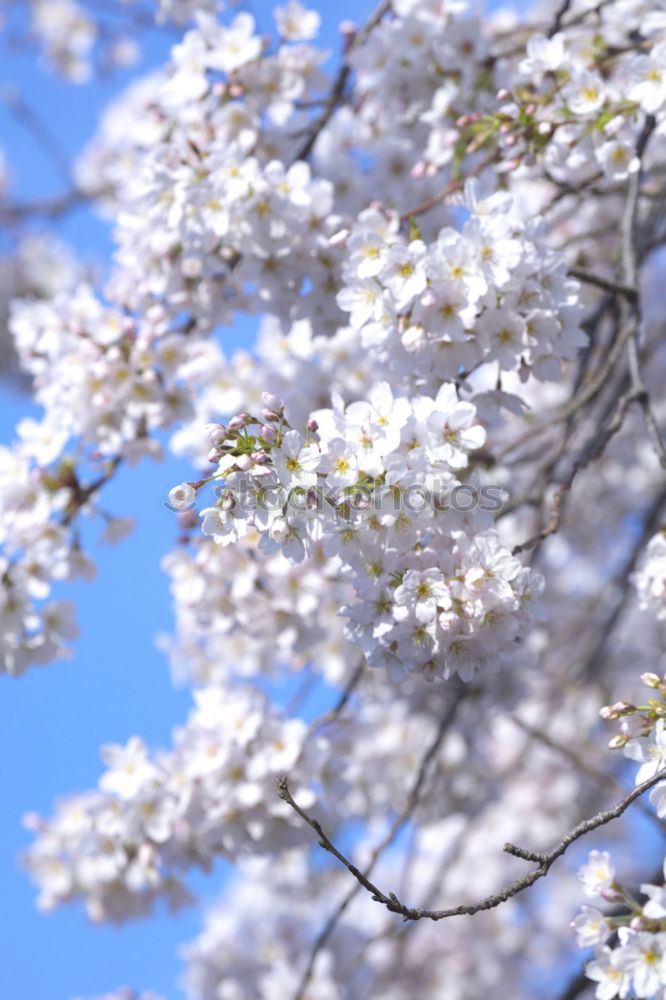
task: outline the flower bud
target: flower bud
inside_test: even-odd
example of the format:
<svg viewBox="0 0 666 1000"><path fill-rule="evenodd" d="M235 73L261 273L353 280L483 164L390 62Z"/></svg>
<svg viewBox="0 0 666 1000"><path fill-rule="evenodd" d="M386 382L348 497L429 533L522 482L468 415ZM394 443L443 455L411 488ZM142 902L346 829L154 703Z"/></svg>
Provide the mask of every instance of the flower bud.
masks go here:
<svg viewBox="0 0 666 1000"><path fill-rule="evenodd" d="M318 429L318 422L314 419L310 419L307 424L307 430L311 433L315 433Z"/></svg>
<svg viewBox="0 0 666 1000"><path fill-rule="evenodd" d="M210 442L214 445L219 445L227 438L227 429L221 424L212 423L206 425L206 429Z"/></svg>
<svg viewBox="0 0 666 1000"><path fill-rule="evenodd" d="M349 229L340 229L330 237L328 241L329 246L334 247L344 245L350 234Z"/></svg>
<svg viewBox="0 0 666 1000"><path fill-rule="evenodd" d="M640 678L643 684L651 688L658 688L661 682L659 677L654 673L648 672L644 672Z"/></svg>
<svg viewBox="0 0 666 1000"><path fill-rule="evenodd" d="M601 890L600 895L603 899L611 903L618 903L624 901L624 896L620 891L612 887L608 887Z"/></svg>
<svg viewBox="0 0 666 1000"><path fill-rule="evenodd" d="M266 408L262 410L262 418L266 421L279 422L280 416L272 410Z"/></svg>
<svg viewBox="0 0 666 1000"><path fill-rule="evenodd" d="M276 428L268 424L266 424L261 427L260 434L262 438L266 443L271 444L275 443L277 436L277 432Z"/></svg>
<svg viewBox="0 0 666 1000"><path fill-rule="evenodd" d="M268 410L278 415L282 413L284 409L284 401L276 394L267 392L263 392L261 397L264 407Z"/></svg>
<svg viewBox="0 0 666 1000"><path fill-rule="evenodd" d="M235 461L236 467L241 471L247 471L251 468L252 462L250 455L245 454L237 457Z"/></svg>
<svg viewBox="0 0 666 1000"><path fill-rule="evenodd" d="M618 715L618 716L627 712L631 712L635 711L635 706L630 704L625 701L617 701L612 707L612 711Z"/></svg>
<svg viewBox="0 0 666 1000"><path fill-rule="evenodd" d="M214 447L210 449L207 455L208 462L212 463L216 463L220 458L220 452L218 448Z"/></svg>

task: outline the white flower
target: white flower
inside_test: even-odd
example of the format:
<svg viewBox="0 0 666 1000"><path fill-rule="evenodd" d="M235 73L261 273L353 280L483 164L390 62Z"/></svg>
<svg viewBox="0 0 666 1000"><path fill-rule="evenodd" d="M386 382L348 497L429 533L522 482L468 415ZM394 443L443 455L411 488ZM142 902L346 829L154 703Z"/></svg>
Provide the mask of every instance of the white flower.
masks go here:
<svg viewBox="0 0 666 1000"><path fill-rule="evenodd" d="M148 784L154 780L156 773L154 766L148 759L146 746L140 738L132 737L125 746L112 744L104 746L101 751L102 758L109 768L99 781L99 788L124 800L131 800Z"/></svg>
<svg viewBox="0 0 666 1000"><path fill-rule="evenodd" d="M349 444L340 437L330 442L324 460L324 465L327 470L326 485L334 489L350 486L358 480L358 464L356 456Z"/></svg>
<svg viewBox="0 0 666 1000"><path fill-rule="evenodd" d="M622 946L615 951L614 959L619 968L631 976L635 993L638 998L654 997L659 988L666 983L666 934L656 934L645 932L631 934L625 933L621 938Z"/></svg>
<svg viewBox="0 0 666 1000"><path fill-rule="evenodd" d="M563 34L559 33L549 38L540 33L535 33L529 37L526 48L527 57L519 63L519 72L530 77L539 73L553 72L560 68L566 57Z"/></svg>
<svg viewBox="0 0 666 1000"><path fill-rule="evenodd" d="M604 947L597 953L597 957L586 965L585 970L586 976L599 984L595 992L596 1000L613 1000L617 996L622 1000L626 999L630 984L630 979L627 973L614 963L615 953L609 947Z"/></svg>
<svg viewBox="0 0 666 1000"><path fill-rule="evenodd" d="M580 913L574 920L571 925L575 930L578 947L585 948L604 943L611 933L611 929L603 913L595 908L584 905Z"/></svg>
<svg viewBox="0 0 666 1000"><path fill-rule="evenodd" d="M278 29L282 38L289 41L309 40L315 37L319 30L321 19L317 11L305 8L298 0L289 0L285 7L275 7L275 18Z"/></svg>
<svg viewBox="0 0 666 1000"><path fill-rule="evenodd" d="M184 482L170 489L168 496L169 505L173 508L180 511L190 510L194 506L196 499L196 491L191 484Z"/></svg>
<svg viewBox="0 0 666 1000"><path fill-rule="evenodd" d="M635 173L640 168L640 162L631 143L626 141L612 141L604 143L595 153L608 181L619 181L624 180L631 174Z"/></svg>
<svg viewBox="0 0 666 1000"><path fill-rule="evenodd" d="M589 71L575 72L572 79L565 87L563 93L571 110L578 115L586 115L593 114L601 108L605 99L604 83L597 74Z"/></svg>
<svg viewBox="0 0 666 1000"><path fill-rule="evenodd" d="M450 592L443 575L440 570L434 568L424 571L410 570L404 575L401 585L395 589L394 599L396 604L395 615L398 620L403 619L412 613L418 622L429 622L435 619L439 609L447 609L451 604Z"/></svg>
<svg viewBox="0 0 666 1000"><path fill-rule="evenodd" d="M651 114L658 112L666 101L666 43L662 41L654 47L649 55L637 55L630 62L628 68L629 80L628 95L630 100L638 102L646 113Z"/></svg>
<svg viewBox="0 0 666 1000"><path fill-rule="evenodd" d="M427 418L428 438L428 447L434 458L454 468L462 468L467 465L469 451L477 449L484 444L486 437L485 429L476 422L476 409L473 404L458 400L455 387L450 383L445 383L440 389L434 401L434 408Z"/></svg>
<svg viewBox="0 0 666 1000"><path fill-rule="evenodd" d="M593 897L598 896L606 889L611 887L615 878L615 870L611 863L609 853L592 850L589 855L587 863L578 870L578 877L582 881L585 895Z"/></svg>
<svg viewBox="0 0 666 1000"><path fill-rule="evenodd" d="M624 746L624 754L631 759L642 764L634 778L637 785L650 779L666 766L666 733L664 727L664 719L658 719L649 736L631 740Z"/></svg>
<svg viewBox="0 0 666 1000"><path fill-rule="evenodd" d="M286 488L301 487L305 488L317 486L317 474L316 470L321 461L321 456L316 444L305 444L299 432L295 430L289 430L283 436L280 447L272 452L273 461L280 481Z"/></svg>

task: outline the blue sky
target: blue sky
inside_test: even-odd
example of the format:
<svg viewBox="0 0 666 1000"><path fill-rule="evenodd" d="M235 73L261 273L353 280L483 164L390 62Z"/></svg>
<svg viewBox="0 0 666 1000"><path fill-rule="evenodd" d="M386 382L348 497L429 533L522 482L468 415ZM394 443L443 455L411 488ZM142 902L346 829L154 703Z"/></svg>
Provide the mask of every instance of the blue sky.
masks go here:
<svg viewBox="0 0 666 1000"><path fill-rule="evenodd" d="M94 786L100 771L99 746L139 733L152 745L168 743L172 727L185 717L190 703L189 691L173 689L165 659L155 648L155 635L173 628L167 581L158 564L175 537L174 518L161 504L169 488L190 472L183 464L170 460L123 471L105 493L104 509L136 517L137 531L117 547L92 548L99 572L95 582L61 588L59 595L76 601L81 632L71 660L32 669L18 680L2 678L3 722L0 728L0 779L2 810L0 829L0 882L5 919L0 941L0 996L5 1000L67 1000L99 994L125 984L141 989L151 988L174 1000L180 995L176 985L182 968L177 953L178 945L196 935L201 925L201 910L194 909L173 917L165 914L120 928L91 926L78 906L43 915L36 911L34 890L19 864L20 853L31 840L21 826L21 816L28 811L49 812L56 798ZM0 94L11 83L48 120L49 128L64 149L75 154L92 135L101 109L134 73L84 87L69 86L39 68L32 52L3 58L0 65ZM15 195L31 198L62 192L62 181L30 134L0 105L0 144L10 161ZM79 210L64 219L58 230L82 256L108 267L112 247L106 226L88 210ZM339 50L337 25L340 20L361 18L372 8L369 2L313 3L323 16L322 41L333 53ZM4 386L0 388L0 443L11 443L15 423L31 409L29 401ZM145 39L145 69L160 63L168 50L168 40L156 33ZM215 898L225 877L223 865L213 876L191 880L206 901ZM222 336L227 346L250 345L252 325L242 323ZM271 5L263 1L252 6L263 31L271 24Z"/></svg>

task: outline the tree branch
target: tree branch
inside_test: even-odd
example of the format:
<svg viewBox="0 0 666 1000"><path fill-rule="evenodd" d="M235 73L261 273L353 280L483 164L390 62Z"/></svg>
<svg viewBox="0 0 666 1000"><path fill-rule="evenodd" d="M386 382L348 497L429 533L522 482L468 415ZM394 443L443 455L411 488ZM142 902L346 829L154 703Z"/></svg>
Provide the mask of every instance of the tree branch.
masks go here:
<svg viewBox="0 0 666 1000"><path fill-rule="evenodd" d="M360 872L333 844L319 823L296 804L289 791L286 776L278 779L278 793L312 828L318 836L320 846L335 856L370 894L373 900L379 902L390 911L401 915L405 921L428 919L436 921L454 916L473 915L480 911L493 909L532 886L536 882L547 875L554 862L565 854L571 844L592 831L620 817L637 798L666 778L666 768L661 770L651 778L638 785L617 804L581 822L565 835L553 849L547 852L536 852L507 842L504 846L504 852L523 860L537 864L537 868L498 891L472 904L464 904L437 910L410 907L401 902L394 892L385 893L369 880L367 873ZM420 773L425 770L423 764Z"/></svg>

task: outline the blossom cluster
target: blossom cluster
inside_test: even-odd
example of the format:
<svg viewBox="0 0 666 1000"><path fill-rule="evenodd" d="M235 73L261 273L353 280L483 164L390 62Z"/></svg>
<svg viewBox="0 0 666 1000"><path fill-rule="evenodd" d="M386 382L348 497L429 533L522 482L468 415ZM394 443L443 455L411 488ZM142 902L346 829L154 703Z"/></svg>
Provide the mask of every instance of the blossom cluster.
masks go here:
<svg viewBox="0 0 666 1000"><path fill-rule="evenodd" d="M216 858L278 850L303 841L307 834L289 806L275 795L275 777L289 771L298 801L307 808L314 796L304 785L315 778L328 749L323 735L305 744L307 728L302 720L287 718L260 694L249 689L203 688L194 693L195 707L184 726L176 731L172 751L150 754L142 739L134 737L125 745L107 745L101 753L108 768L100 778L98 790L62 801L52 819L29 815L25 823L38 834L24 861L40 890L39 906L45 910L76 899L83 899L90 919L119 921L149 912L157 899L164 899L170 907L178 907L189 899L182 876L193 866L209 871Z"/></svg>
<svg viewBox="0 0 666 1000"><path fill-rule="evenodd" d="M170 577L176 620L176 638L161 641L170 658L175 676L198 683L224 684L232 677L271 676L289 670L302 670L312 663L331 684L343 683L356 657L352 644L344 638L342 622L337 611L351 597L349 584L340 577L338 560L327 558L320 549L296 565L279 552L261 559L257 550L258 534L250 532L233 546L223 547L202 536L193 539L194 551L182 546L165 556L163 567Z"/></svg>
<svg viewBox="0 0 666 1000"><path fill-rule="evenodd" d="M573 924L579 946L586 948L595 945L596 957L586 964L586 976L598 984L595 993L597 1000L612 1000L616 997L657 998L666 994L666 933L663 929L666 912L666 885L641 884L641 895L647 897L647 902L639 902L615 879L615 871L608 852L591 851L587 864L579 870L586 897L599 897L627 908L620 916L605 914L594 906L585 905ZM666 882L666 863L663 876Z"/></svg>
<svg viewBox="0 0 666 1000"><path fill-rule="evenodd" d="M435 397L394 398L388 383L381 383L366 400L313 413L306 438L284 422L282 401L266 393L265 424L246 414L233 419L228 428L211 424L212 449L209 458L218 461L218 474L226 484L216 504L202 511L203 531L225 546L243 537L252 527L261 533L261 547L270 552L279 549L297 563L320 547L326 555L341 559L341 570L353 583L357 599L346 608L348 632L371 665L447 677L457 673L468 681L476 671L494 670L516 653L516 641L532 617L530 607L541 591L542 579L526 568L502 545L485 512L455 509L449 497L460 483L455 475L467 466L469 453L483 444L486 432L476 421L475 405L459 400L455 386L446 382ZM170 492L176 506L188 506L197 492L186 483Z"/></svg>
<svg viewBox="0 0 666 1000"><path fill-rule="evenodd" d="M350 325L360 332L362 345L377 354L380 363L396 383L412 379L447 381L488 362L496 362L502 372L520 369L523 379L531 372L537 379L560 379L562 361L573 359L588 339L580 329L581 308L578 302L578 283L568 278L564 255L548 248L541 220L525 224L511 212L511 197L503 192L482 199L474 182L468 182L464 204L471 215L460 231L448 226L429 245L418 237L408 242L399 230L399 219L370 208L360 214L347 240L348 257L343 272L344 286L337 294L338 305L350 314Z"/></svg>

